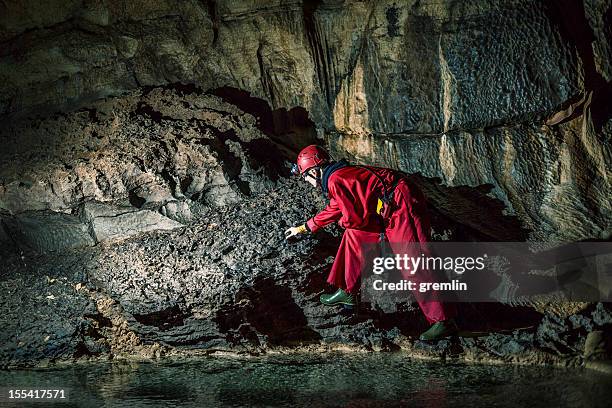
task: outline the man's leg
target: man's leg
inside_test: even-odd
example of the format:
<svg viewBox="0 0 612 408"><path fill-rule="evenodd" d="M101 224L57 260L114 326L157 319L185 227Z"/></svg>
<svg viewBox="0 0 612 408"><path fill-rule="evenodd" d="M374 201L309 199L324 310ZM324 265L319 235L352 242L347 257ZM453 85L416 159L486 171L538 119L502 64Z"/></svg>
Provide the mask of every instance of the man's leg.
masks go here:
<svg viewBox="0 0 612 408"><path fill-rule="evenodd" d="M421 292L418 289L422 283L440 281L429 271L422 269L413 274L405 270L401 270L402 278L414 282L417 289L413 294L428 323L432 324L440 321L444 321L456 317L456 310L454 304L440 301L436 291ZM396 254L414 256L418 256L421 254L410 254L419 246L415 245L407 245L397 241L391 243L392 250Z"/></svg>
<svg viewBox="0 0 612 408"><path fill-rule="evenodd" d="M363 231L351 229L347 229L344 233L335 259L328 277L327 282L334 286L339 288L340 290L332 295L321 295L321 301L326 304L337 304L349 302L349 297L352 297L357 291L362 269L365 261L364 245L376 243L379 238L379 234Z"/></svg>
<svg viewBox="0 0 612 408"><path fill-rule="evenodd" d="M429 238L429 231L430 227L425 200L421 193L417 190L411 190L408 185L402 182L397 187L394 194L396 200L397 208L392 215L392 219L387 230L387 236L394 253L402 255L418 256L422 253L428 254L427 245ZM454 304L441 302L436 291L431 291L424 293L415 290L414 295L423 313L430 324L451 319L456 316L456 309ZM422 269L413 274L403 272L403 277L412 281L419 287L421 282L434 282L440 280L433 271Z"/></svg>
<svg viewBox="0 0 612 408"><path fill-rule="evenodd" d="M363 250L365 245L369 243L377 243L380 234L352 229L346 229L344 233L328 278L327 282L339 288L352 293L358 290L357 286L359 282L364 261L364 255Z"/></svg>

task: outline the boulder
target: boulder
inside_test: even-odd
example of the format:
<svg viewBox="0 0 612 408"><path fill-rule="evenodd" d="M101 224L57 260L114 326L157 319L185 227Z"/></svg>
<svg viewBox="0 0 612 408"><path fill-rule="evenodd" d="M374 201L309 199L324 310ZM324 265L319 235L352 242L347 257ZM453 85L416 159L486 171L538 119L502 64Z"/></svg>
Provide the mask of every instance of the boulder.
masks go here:
<svg viewBox="0 0 612 408"><path fill-rule="evenodd" d="M183 224L166 217L159 213L149 210L139 210L132 207L119 207L98 203L89 202L84 204L82 210L82 217L89 221L90 231L97 242L125 239L133 235L155 230L169 230L182 227Z"/></svg>

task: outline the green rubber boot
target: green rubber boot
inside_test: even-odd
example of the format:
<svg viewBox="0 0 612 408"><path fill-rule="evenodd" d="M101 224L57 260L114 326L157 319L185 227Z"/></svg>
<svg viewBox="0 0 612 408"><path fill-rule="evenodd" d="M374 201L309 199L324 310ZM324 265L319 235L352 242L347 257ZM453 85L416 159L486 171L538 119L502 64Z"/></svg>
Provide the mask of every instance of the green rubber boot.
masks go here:
<svg viewBox="0 0 612 408"><path fill-rule="evenodd" d="M320 301L325 305L332 306L342 304L340 305L354 306L355 302L354 303L354 298L352 294L348 293L341 289L339 289L333 294L322 294L320 297Z"/></svg>
<svg viewBox="0 0 612 408"><path fill-rule="evenodd" d="M429 341L438 340L452 335L457 333L458 328L453 318L448 320L440 321L435 323L426 331L420 335L419 339L422 341Z"/></svg>

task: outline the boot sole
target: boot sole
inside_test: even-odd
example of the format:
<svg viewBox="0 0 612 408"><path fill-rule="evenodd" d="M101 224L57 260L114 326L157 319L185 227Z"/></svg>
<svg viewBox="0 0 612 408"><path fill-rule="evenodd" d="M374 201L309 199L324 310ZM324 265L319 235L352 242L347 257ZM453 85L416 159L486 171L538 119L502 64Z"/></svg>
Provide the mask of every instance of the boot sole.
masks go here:
<svg viewBox="0 0 612 408"><path fill-rule="evenodd" d="M335 306L340 305L353 307L356 305L353 303L341 302L337 302L331 303L319 302L322 304L326 306Z"/></svg>
<svg viewBox="0 0 612 408"><path fill-rule="evenodd" d="M458 332L459 331L457 331L442 335L438 337L430 339L423 339L419 338L420 341L426 341L424 342L432 341L436 341L444 339L447 339L454 336L457 336Z"/></svg>

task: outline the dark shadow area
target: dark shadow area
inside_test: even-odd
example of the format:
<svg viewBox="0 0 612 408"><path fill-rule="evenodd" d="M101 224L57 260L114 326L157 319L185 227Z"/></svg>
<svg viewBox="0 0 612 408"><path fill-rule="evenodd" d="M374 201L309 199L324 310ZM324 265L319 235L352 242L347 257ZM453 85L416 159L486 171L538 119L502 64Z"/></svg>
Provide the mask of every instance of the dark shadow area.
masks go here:
<svg viewBox="0 0 612 408"><path fill-rule="evenodd" d="M226 86L208 91L211 94L220 97L223 101L235 105L243 111L252 115L258 120L258 126L261 131L270 137L274 141L286 148L277 150L287 159L293 161L299 149L307 145L321 142L317 138L315 127L306 110L302 107L294 107L288 110L284 108L272 110L267 102L263 99L252 96L249 92L235 88Z"/></svg>
<svg viewBox="0 0 612 408"><path fill-rule="evenodd" d="M234 305L220 310L214 320L218 325L221 332L226 333L227 339L230 344L240 343L240 337L245 338L256 345L260 345L259 335L266 336L266 342L272 345L288 345L300 343L318 342L321 336L309 327L305 316L301 308L296 304L290 286L280 285L271 278L265 278L256 282L252 287L241 289L235 296Z"/></svg>
<svg viewBox="0 0 612 408"><path fill-rule="evenodd" d="M174 91L177 95L183 96L195 94L203 94L204 92L200 87L193 83L188 83L174 82L166 85L146 86L141 87L143 97L146 96L156 89L161 89Z"/></svg>
<svg viewBox="0 0 612 408"><path fill-rule="evenodd" d="M581 62L581 67L584 73L584 87L586 92L592 91L593 95L590 107L595 132L600 133L604 124L609 120L612 114L612 83L606 81L601 74L597 71L592 44L596 43L596 38L587 19L583 2L572 0L561 0L554 2L546 3L547 11L559 30L563 41L574 45ZM608 43L612 42L612 9L609 7L603 18L604 22L603 26L605 39Z"/></svg>
<svg viewBox="0 0 612 408"><path fill-rule="evenodd" d="M505 332L520 329L533 329L539 325L542 319L542 314L526 306L512 306L499 303L488 302L468 303L455 303L458 313L456 320L461 331L468 331L486 334L494 332ZM376 328L387 331L397 328L404 336L416 337L428 328L429 324L423 315L417 303L398 303L396 312L387 313L377 310L372 310L369 303L364 302L360 304L355 321L363 321L372 319Z"/></svg>
<svg viewBox="0 0 612 408"><path fill-rule="evenodd" d="M176 121L174 118L162 115L161 113L155 110L151 106L146 103L141 101L138 104L135 110L129 114L133 118L137 116L141 116L146 117L157 123L161 123L163 119L164 120L172 121Z"/></svg>
<svg viewBox="0 0 612 408"><path fill-rule="evenodd" d="M495 186L486 184L475 187L463 186L453 187L443 186L441 178L430 178L417 174L413 174L408 177L415 182L422 190L428 201L432 229L439 234L445 231L450 232L450 236L446 236L444 240L455 241L511 242L524 241L528 238L529 230L523 226L518 217L503 214L506 207L502 201L487 195Z"/></svg>
<svg viewBox="0 0 612 408"><path fill-rule="evenodd" d="M217 1L213 0L205 0L204 2L206 6L208 13L210 20L211 18L213 33L213 39L212 44L214 45L218 42L219 32L220 18Z"/></svg>
<svg viewBox="0 0 612 408"><path fill-rule="evenodd" d="M161 331L169 330L175 327L184 326L184 321L189 315L182 312L178 305L175 305L159 311L146 314L134 314L134 319L141 324L148 326L152 326L156 327Z"/></svg>
<svg viewBox="0 0 612 408"><path fill-rule="evenodd" d="M511 330L522 328L534 328L542 321L542 314L527 306L511 306L498 303L490 303L476 302L474 303L457 303L458 313L457 321L460 329L465 330L479 332L495 332Z"/></svg>
<svg viewBox="0 0 612 408"><path fill-rule="evenodd" d="M142 399L159 402L166 401L170 404L174 405L180 403L186 403L192 401L195 397L193 391L187 386L179 383L163 382L164 383L146 384L139 385L121 391L121 397L128 401L133 400L142 400Z"/></svg>
<svg viewBox="0 0 612 408"><path fill-rule="evenodd" d="M9 229L5 224L5 220L9 220L12 216L8 213L0 209L0 257L4 262L6 267L7 259L16 259L17 249L17 245L12 236Z"/></svg>
<svg viewBox="0 0 612 408"><path fill-rule="evenodd" d="M128 199L131 205L136 208L142 208L146 201L145 199L137 195L137 194L134 189L132 189L128 191Z"/></svg>
<svg viewBox="0 0 612 408"><path fill-rule="evenodd" d="M241 406L245 407L250 406L293 406L296 402L295 389L291 387L286 387L270 389L263 389L255 387L248 388L243 385L235 384L224 384L217 392L217 399L219 403L223 403L226 406Z"/></svg>
<svg viewBox="0 0 612 408"><path fill-rule="evenodd" d="M316 239L316 243L311 255L307 260L307 264L314 272L306 276L299 288L300 292L309 297L320 293L322 291L333 287L326 282L331 264L326 263L326 259L336 255L340 243L341 237L333 234L329 231L321 230L314 235L312 239Z"/></svg>
<svg viewBox="0 0 612 408"><path fill-rule="evenodd" d="M251 167L255 169L259 168L263 168L264 175L273 181L277 181L281 177L291 177L290 169L284 165L283 154L276 143L268 139L255 139L242 145L246 151L248 160Z"/></svg>

